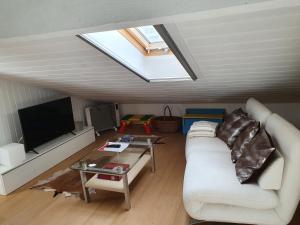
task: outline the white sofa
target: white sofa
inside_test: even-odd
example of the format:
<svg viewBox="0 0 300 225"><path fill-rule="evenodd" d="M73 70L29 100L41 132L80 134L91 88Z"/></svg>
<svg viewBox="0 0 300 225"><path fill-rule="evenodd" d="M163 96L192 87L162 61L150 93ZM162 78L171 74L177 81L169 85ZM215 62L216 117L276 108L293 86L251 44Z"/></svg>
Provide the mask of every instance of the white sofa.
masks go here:
<svg viewBox="0 0 300 225"><path fill-rule="evenodd" d="M187 212L192 218L202 221L207 221L226 222L248 224L281 225L288 224L291 220L297 207L300 197L300 131L288 122L276 114L272 114L266 107L251 97L247 102L245 109L251 117L261 122L261 124L271 136L274 143L283 156L284 160L284 166L281 186L279 190L269 190L263 189L257 184L240 184L236 177L234 165L231 161L230 151L225 143L217 138L202 137L187 139L186 144L186 158L187 162L185 171L183 193L184 206Z"/></svg>

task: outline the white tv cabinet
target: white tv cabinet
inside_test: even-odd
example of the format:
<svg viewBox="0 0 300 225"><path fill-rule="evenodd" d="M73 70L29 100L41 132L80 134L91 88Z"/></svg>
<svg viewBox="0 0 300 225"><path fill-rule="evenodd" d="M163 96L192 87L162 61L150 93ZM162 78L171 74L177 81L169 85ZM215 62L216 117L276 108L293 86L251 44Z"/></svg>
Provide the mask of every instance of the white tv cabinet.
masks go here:
<svg viewBox="0 0 300 225"><path fill-rule="evenodd" d="M85 127L83 130L75 132L75 135L70 133L62 136L39 147L35 149L39 154L34 153L30 152L26 153L26 159L18 165L10 168L6 166L0 165L0 195L6 195L10 193L34 178L57 164L93 142L95 141L94 127Z"/></svg>

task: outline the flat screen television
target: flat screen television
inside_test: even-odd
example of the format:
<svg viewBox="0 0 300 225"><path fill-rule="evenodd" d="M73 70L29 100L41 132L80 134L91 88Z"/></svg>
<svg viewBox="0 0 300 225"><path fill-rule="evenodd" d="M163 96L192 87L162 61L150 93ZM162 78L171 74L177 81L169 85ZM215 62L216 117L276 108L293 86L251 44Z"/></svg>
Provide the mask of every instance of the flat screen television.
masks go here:
<svg viewBox="0 0 300 225"><path fill-rule="evenodd" d="M22 129L24 144L26 152L35 150L33 149L64 134L71 132L75 129L75 125L74 120L71 102L71 97L65 98L49 102L26 108L18 110L18 112Z"/></svg>

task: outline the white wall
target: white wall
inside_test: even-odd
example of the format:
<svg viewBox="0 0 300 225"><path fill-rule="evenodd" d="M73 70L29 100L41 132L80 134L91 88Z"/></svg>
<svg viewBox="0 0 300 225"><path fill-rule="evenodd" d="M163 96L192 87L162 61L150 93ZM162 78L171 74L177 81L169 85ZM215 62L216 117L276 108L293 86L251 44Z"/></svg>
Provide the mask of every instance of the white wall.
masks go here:
<svg viewBox="0 0 300 225"><path fill-rule="evenodd" d="M279 103L265 104L272 112L280 115L292 123L300 129L300 102L298 103ZM130 114L146 114L163 115L163 109L166 104L120 104L120 109L121 115ZM220 103L204 103L202 104L167 104L171 107L173 115L178 116L182 116L185 112L186 108L224 108L229 112L235 109L240 107L244 107L245 104L239 103L224 104Z"/></svg>
<svg viewBox="0 0 300 225"><path fill-rule="evenodd" d="M278 103L266 104L267 107L273 112L278 114L287 120L292 123L299 129L300 129L300 102L296 103Z"/></svg>
<svg viewBox="0 0 300 225"><path fill-rule="evenodd" d="M22 135L20 123L17 111L18 109L34 105L55 99L60 98L66 96L63 94L58 92L40 88L34 87L11 81L5 80L0 79L0 146L6 144L13 142L17 142ZM84 121L84 108L93 103L86 100L81 99L72 97L72 103L75 121Z"/></svg>

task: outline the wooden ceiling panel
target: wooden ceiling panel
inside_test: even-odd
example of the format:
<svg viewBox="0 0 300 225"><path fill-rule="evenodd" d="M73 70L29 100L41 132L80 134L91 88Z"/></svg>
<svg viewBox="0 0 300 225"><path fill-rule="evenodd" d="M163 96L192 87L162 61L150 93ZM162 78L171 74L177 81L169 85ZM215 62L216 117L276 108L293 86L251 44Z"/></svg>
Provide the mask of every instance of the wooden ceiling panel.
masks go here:
<svg viewBox="0 0 300 225"><path fill-rule="evenodd" d="M282 9L266 10L249 13L232 15L220 18L204 19L193 17L193 20L175 23L178 33L201 71L196 81L148 83L135 75L75 36L68 36L48 38L32 41L19 41L0 44L0 77L28 82L35 85L54 89L78 96L105 101L111 101L128 103L179 102L242 102L250 96L256 97L266 102L300 102L300 7L283 7Z"/></svg>

